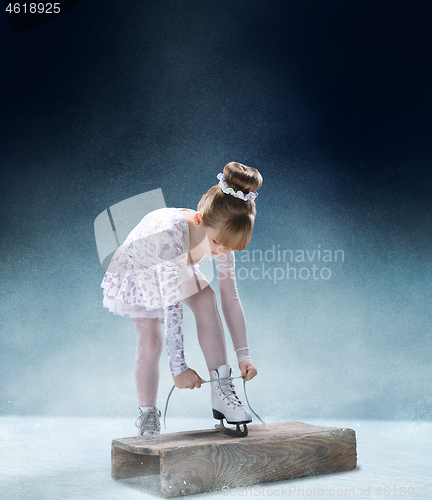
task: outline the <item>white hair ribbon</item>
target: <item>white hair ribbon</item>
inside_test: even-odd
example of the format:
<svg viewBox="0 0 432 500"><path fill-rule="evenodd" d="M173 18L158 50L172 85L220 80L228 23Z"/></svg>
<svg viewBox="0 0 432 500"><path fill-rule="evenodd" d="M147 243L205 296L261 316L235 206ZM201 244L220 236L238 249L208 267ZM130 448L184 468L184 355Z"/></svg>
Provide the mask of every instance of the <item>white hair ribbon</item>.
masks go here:
<svg viewBox="0 0 432 500"><path fill-rule="evenodd" d="M246 195L241 191L236 191L232 188L228 186L225 178L223 174L224 173L219 173L216 177L220 180L219 185L225 194L229 194L244 201L254 201L255 199L258 195L258 193L251 191L247 194Z"/></svg>

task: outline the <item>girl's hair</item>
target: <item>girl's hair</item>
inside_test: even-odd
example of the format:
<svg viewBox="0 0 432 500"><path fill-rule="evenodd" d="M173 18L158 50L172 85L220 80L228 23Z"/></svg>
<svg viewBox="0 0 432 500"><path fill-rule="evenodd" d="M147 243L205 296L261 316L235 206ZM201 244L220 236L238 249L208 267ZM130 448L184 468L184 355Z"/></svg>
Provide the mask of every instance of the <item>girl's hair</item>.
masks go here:
<svg viewBox="0 0 432 500"><path fill-rule="evenodd" d="M255 201L245 201L223 192L221 187L217 184L208 190L202 197L196 209L203 214L203 224L219 231L217 238L217 242L228 249L237 250L245 249L251 238L256 212ZM229 187L237 191L241 191L246 195L251 191L255 192L262 186L262 175L255 169L236 162L230 162L224 167L223 174Z"/></svg>

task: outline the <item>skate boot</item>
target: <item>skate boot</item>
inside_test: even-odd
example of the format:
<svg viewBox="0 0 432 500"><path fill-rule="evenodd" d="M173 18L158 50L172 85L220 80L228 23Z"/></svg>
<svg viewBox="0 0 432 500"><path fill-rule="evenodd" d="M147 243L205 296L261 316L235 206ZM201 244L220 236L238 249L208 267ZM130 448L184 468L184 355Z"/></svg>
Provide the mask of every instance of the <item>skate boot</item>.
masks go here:
<svg viewBox="0 0 432 500"><path fill-rule="evenodd" d="M246 424L252 421L252 416L235 393L234 386L231 379L231 369L229 365L222 365L216 370L212 370L210 374L212 382L211 383L211 397L213 413L214 418L220 420L220 424L216 424L215 428L227 434L239 437L243 437L247 436L248 432ZM236 424L236 430L226 428L223 423L224 417L228 424ZM243 432L239 427L243 423Z"/></svg>
<svg viewBox="0 0 432 500"><path fill-rule="evenodd" d="M139 407L140 414L135 423L135 425L139 430L139 435L147 436L156 435L160 435L160 419L161 413L153 404L148 406L143 406Z"/></svg>

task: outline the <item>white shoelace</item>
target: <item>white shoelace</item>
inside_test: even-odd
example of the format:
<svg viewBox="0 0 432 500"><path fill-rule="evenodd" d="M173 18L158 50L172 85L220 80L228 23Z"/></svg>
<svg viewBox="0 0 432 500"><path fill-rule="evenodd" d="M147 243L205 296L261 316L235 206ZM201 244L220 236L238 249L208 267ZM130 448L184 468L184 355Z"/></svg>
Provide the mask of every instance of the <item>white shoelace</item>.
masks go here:
<svg viewBox="0 0 432 500"><path fill-rule="evenodd" d="M219 378L202 382L201 384L225 381L230 380L229 384L232 389L232 393L228 396L234 396L236 399L236 403L242 404L235 393L232 382L233 378L234 379L242 378L243 380L243 387L246 400L248 406L251 411L268 431L270 430L268 426L261 417L259 417L257 413L251 408L247 395L246 390L246 381L240 375L236 377L231 377ZM168 395L165 407L164 414L164 426L166 430L166 418L169 400L176 386L174 384ZM223 390L221 384L221 389L225 396L226 396ZM235 400L230 399L231 402ZM228 385L227 383L223 385Z"/></svg>
<svg viewBox="0 0 432 500"><path fill-rule="evenodd" d="M159 410L155 409L153 410L149 409L144 411L139 408L140 414L135 423L135 426L140 429L141 436L145 431L151 431L156 433L160 428L159 418L161 414ZM141 418L141 422L138 426L138 422Z"/></svg>
<svg viewBox="0 0 432 500"><path fill-rule="evenodd" d="M228 399L229 403L227 404L232 404L235 406L243 406L243 403L239 399L235 392L233 383L231 378L226 378L228 379L217 379L214 381L220 382L226 380L226 383L220 383L216 386L216 390L220 390L222 392L224 399Z"/></svg>

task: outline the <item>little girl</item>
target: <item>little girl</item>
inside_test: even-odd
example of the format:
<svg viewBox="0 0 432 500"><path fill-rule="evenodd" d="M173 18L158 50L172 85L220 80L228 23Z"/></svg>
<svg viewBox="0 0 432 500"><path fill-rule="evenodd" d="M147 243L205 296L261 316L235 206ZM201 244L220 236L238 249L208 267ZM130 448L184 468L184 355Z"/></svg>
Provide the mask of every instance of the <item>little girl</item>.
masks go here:
<svg viewBox="0 0 432 500"><path fill-rule="evenodd" d="M250 380L258 373L250 358L244 313L237 290L234 251L246 249L251 237L256 213L255 200L263 179L257 170L232 161L224 167L223 174L218 175L219 182L202 196L196 211L187 209L165 208L154 211L145 216L116 251L101 285L104 289L103 305L115 314L130 317L137 334L137 347L135 363L135 376L140 412L137 422L141 435L155 435L160 433L160 412L156 407L159 378L159 363L163 342L161 323L165 323L165 339L171 372L176 388L199 388L204 380L186 364L183 347L183 303L192 309L195 316L199 342L211 377L213 416L218 419L225 418L228 423L243 424L251 421L251 415L235 393L228 362L224 331L218 311L214 292L198 267L207 257L215 261L220 291L223 314L230 333L242 376L246 380Z"/></svg>

